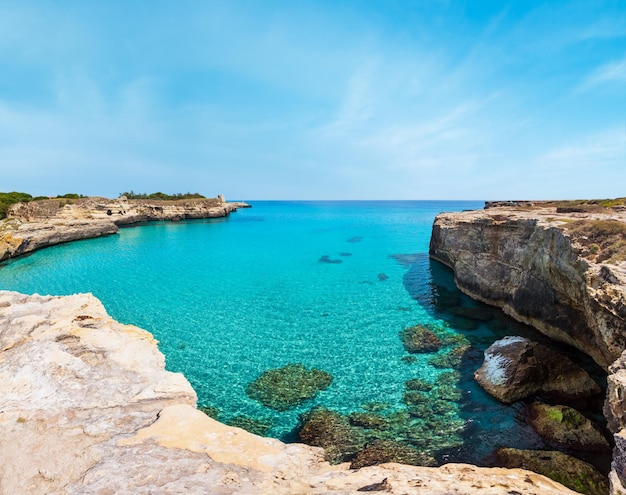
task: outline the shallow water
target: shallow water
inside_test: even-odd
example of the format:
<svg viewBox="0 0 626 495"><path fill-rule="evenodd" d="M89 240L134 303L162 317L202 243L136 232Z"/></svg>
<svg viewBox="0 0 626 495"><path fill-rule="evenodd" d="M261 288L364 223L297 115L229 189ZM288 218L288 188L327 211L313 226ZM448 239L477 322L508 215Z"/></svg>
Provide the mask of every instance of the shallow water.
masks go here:
<svg viewBox="0 0 626 495"><path fill-rule="evenodd" d="M464 335L476 349L483 350L498 337L533 332L494 311L488 321L463 318L454 308L486 308L458 292L448 269L427 257L432 221L438 212L482 208L482 202L259 202L226 218L173 223L154 223L122 229L118 235L55 246L0 265L0 288L24 292L57 295L92 291L115 319L150 330L157 338L170 370L183 372L197 391L199 406L219 408L219 419L228 423L243 415L272 425L266 435L291 440L300 415L318 404L345 414L376 409L395 423L384 435L407 442L436 456L440 461L451 460L479 463L497 446L536 448L543 446L531 429L518 419L518 408L501 405L484 393L471 377L482 361L480 351L465 358L451 386L459 397L441 403L428 418L407 414L404 382L417 377L432 383L452 368L432 365L434 357L444 358L450 346L434 354L416 354L410 363L397 333L419 323L432 325L447 336ZM246 386L266 370L290 363L300 363L332 373L333 383L315 398L283 413L270 409L247 397Z"/></svg>

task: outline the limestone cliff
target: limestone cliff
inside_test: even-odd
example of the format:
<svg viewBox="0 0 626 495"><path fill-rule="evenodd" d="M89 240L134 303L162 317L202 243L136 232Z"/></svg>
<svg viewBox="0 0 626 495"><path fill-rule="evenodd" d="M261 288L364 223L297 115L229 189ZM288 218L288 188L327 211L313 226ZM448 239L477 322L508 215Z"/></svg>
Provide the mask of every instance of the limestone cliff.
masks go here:
<svg viewBox="0 0 626 495"><path fill-rule="evenodd" d="M324 461L321 449L264 438L216 422L195 408L196 395L183 375L164 371L164 359L150 333L130 325L123 325L110 318L97 298L86 294L63 297L29 296L0 290L0 423L3 434L0 443L0 494L181 494L354 494L375 489L393 494L497 494L562 495L575 493L544 477L521 469L481 468L453 463L436 469L393 464L350 470L347 464L331 466Z"/></svg>
<svg viewBox="0 0 626 495"><path fill-rule="evenodd" d="M249 207L244 203L225 203L221 198L166 201L144 200L128 200L123 197L114 200L92 197L73 200L53 199L14 204L10 207L5 221L0 221L0 261L27 253L44 247L74 240L92 238L117 233L118 226L150 221L176 221L188 219L223 217L241 207Z"/></svg>
<svg viewBox="0 0 626 495"><path fill-rule="evenodd" d="M430 248L430 256L453 268L458 287L474 298L499 307L517 320L530 324L552 338L572 345L588 354L605 369L618 358L626 346L626 269L624 265L600 262L584 243L584 236L577 237L569 231L571 225L581 221L610 221L622 223L626 221L624 212L609 210L599 213L558 213L556 207L535 207L497 207L479 211L440 214L434 222Z"/></svg>

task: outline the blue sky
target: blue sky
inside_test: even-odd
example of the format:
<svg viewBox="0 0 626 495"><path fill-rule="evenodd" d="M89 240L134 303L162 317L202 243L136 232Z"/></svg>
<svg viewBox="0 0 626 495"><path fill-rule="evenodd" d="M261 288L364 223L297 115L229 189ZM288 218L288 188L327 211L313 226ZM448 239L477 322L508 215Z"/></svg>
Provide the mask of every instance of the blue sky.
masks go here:
<svg viewBox="0 0 626 495"><path fill-rule="evenodd" d="M247 1L0 1L0 191L20 190L43 196L73 192L114 197L123 191L195 192L241 199L492 199L593 198L626 196L626 0L577 2L389 0Z"/></svg>

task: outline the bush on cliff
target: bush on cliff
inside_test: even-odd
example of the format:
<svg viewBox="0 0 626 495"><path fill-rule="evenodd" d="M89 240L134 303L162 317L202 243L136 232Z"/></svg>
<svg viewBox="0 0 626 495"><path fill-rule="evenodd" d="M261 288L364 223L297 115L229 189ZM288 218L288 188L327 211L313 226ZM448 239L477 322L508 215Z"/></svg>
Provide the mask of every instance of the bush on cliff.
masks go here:
<svg viewBox="0 0 626 495"><path fill-rule="evenodd" d="M0 219L5 218L8 208L13 204L20 202L28 202L33 199L31 195L26 193L20 192L10 192L6 193L0 192Z"/></svg>
<svg viewBox="0 0 626 495"><path fill-rule="evenodd" d="M177 193L170 195L161 192L149 193L151 194L143 193L135 193L132 190L128 192L121 193L120 196L125 196L129 199L143 199L166 200L172 200L195 199L205 199L205 196L198 193Z"/></svg>

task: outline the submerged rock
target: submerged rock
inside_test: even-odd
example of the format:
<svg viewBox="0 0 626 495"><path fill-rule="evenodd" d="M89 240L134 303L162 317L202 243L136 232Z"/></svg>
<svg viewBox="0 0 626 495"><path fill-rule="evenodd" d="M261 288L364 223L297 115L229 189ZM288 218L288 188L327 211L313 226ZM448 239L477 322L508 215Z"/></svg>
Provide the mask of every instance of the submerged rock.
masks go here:
<svg viewBox="0 0 626 495"><path fill-rule="evenodd" d="M218 420L220 413L219 409L217 407L211 406L198 406L198 410L199 410L204 413L208 416L216 420Z"/></svg>
<svg viewBox="0 0 626 495"><path fill-rule="evenodd" d="M277 369L271 369L264 372L255 380L248 385L246 392L249 397L260 402L267 407L280 411L284 411L298 405L306 400L314 398L318 392L326 389L332 383L332 375L324 371L316 369L308 370L304 365L292 363Z"/></svg>
<svg viewBox="0 0 626 495"><path fill-rule="evenodd" d="M506 337L497 341L485 351L485 358L483 364L475 373L476 380L487 392L502 402L511 403L535 394L564 403L574 403L601 394L601 389L585 371L566 357L542 345L522 337Z"/></svg>
<svg viewBox="0 0 626 495"><path fill-rule="evenodd" d="M357 453L350 466L351 469L359 469L363 467L392 462L420 466L435 466L436 462L434 458L402 443L390 440L379 440L367 445L363 450Z"/></svg>
<svg viewBox="0 0 626 495"><path fill-rule="evenodd" d="M272 420L261 420L247 416L236 416L225 423L231 426L241 428L251 433L258 435L265 436L270 429L273 425Z"/></svg>
<svg viewBox="0 0 626 495"><path fill-rule="evenodd" d="M332 259L328 256L330 255L323 255L319 258L319 262L323 263L332 264L338 264L342 263L342 260L338 259Z"/></svg>
<svg viewBox="0 0 626 495"><path fill-rule="evenodd" d="M378 276L378 280L380 281L384 281L388 280L388 278L390 277L383 273L379 273Z"/></svg>
<svg viewBox="0 0 626 495"><path fill-rule="evenodd" d="M482 357L481 351L469 345L465 345L450 349L449 351L434 355L429 360L429 364L437 368L451 368L455 369L460 368L463 363L469 361L474 361Z"/></svg>
<svg viewBox="0 0 626 495"><path fill-rule="evenodd" d="M410 353L428 353L438 351L442 345L442 340L430 329L423 325L416 325L399 332L399 336L406 351Z"/></svg>
<svg viewBox="0 0 626 495"><path fill-rule="evenodd" d="M386 430L389 426L389 420L385 416L371 412L354 412L349 415L349 420L352 425L368 429Z"/></svg>
<svg viewBox="0 0 626 495"><path fill-rule="evenodd" d="M434 385L421 379L417 378L415 379L411 379L405 382L405 387L407 390L424 391L429 391L433 389Z"/></svg>
<svg viewBox="0 0 626 495"><path fill-rule="evenodd" d="M325 448L325 459L331 463L335 464L349 460L363 447L365 440L360 430L351 426L348 418L336 412L323 408L316 408L303 415L300 428L298 432L299 440L305 444Z"/></svg>
<svg viewBox="0 0 626 495"><path fill-rule="evenodd" d="M529 422L541 437L550 443L567 449L590 452L610 452L610 445L604 436L594 424L582 414L574 409L563 405L552 406L540 403L534 403L529 406Z"/></svg>
<svg viewBox="0 0 626 495"><path fill-rule="evenodd" d="M566 454L557 451L527 450L521 450L510 448L504 448L497 451L498 462L502 467L527 469L548 477L562 484L575 491L589 495L606 495L610 492L607 478L589 464Z"/></svg>

